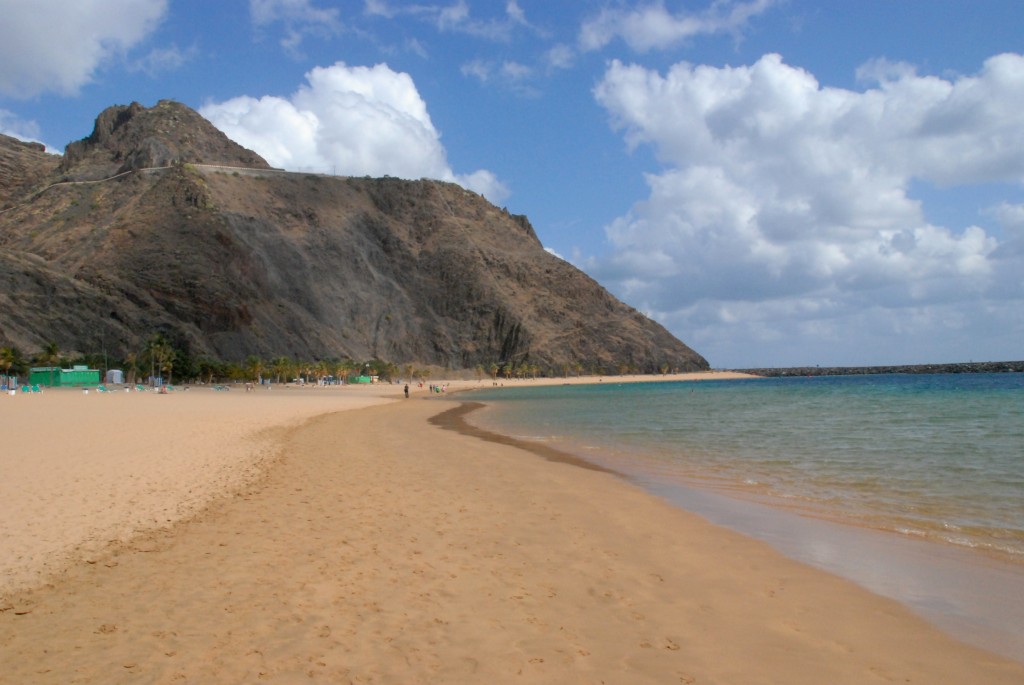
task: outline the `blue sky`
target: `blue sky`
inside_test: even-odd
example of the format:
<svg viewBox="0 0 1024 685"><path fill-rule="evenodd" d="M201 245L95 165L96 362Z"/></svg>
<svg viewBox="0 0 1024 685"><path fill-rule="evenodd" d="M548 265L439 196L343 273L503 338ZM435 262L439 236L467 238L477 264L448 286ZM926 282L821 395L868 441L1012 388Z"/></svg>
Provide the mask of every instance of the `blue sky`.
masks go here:
<svg viewBox="0 0 1024 685"><path fill-rule="evenodd" d="M982 361L1024 359L1024 2L1017 0L730 0L652 1L448 0L412 2L393 0L0 0L0 132L46 143L54 152L90 133L96 114L112 104L178 99L278 167L341 174L439 178L460 183L529 218L547 248L587 272L621 299L660 322L719 368Z"/></svg>

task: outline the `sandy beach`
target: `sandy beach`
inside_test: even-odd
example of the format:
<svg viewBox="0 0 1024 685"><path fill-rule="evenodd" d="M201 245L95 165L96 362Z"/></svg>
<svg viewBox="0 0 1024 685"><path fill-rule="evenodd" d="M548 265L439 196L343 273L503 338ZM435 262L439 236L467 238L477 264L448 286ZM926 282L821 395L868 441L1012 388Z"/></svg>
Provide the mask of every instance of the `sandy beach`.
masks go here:
<svg viewBox="0 0 1024 685"><path fill-rule="evenodd" d="M957 642L895 602L782 556L772 548L677 509L608 473L543 458L526 450L448 429L441 414L460 405L417 388L406 401L399 386L217 392L205 388L171 395L50 391L38 396L0 397L0 414L5 426L0 487L0 683L852 683L1024 683L1024 665ZM480 385L475 381L452 383L449 390Z"/></svg>

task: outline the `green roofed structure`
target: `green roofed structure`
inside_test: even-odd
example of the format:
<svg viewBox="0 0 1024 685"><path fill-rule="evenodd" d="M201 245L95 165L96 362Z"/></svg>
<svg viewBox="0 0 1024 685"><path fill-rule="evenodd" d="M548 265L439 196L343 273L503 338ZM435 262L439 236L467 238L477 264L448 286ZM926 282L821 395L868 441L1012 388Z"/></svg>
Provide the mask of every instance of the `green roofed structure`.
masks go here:
<svg viewBox="0 0 1024 685"><path fill-rule="evenodd" d="M78 387L92 385L98 385L100 381L100 370L91 369L86 366L75 366L71 369L65 369L57 367L34 367L29 369L29 384L53 387Z"/></svg>

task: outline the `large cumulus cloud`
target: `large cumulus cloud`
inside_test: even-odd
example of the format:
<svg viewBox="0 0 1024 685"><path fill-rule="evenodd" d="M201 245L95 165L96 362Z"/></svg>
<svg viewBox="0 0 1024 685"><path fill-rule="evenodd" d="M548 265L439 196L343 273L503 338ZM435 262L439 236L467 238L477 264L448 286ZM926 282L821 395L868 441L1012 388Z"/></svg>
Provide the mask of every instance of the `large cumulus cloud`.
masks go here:
<svg viewBox="0 0 1024 685"><path fill-rule="evenodd" d="M822 355L837 343L883 347L888 339L890 358L901 355L894 340L910 346L938 334L964 335L977 322L980 301L1019 334L1024 328L1018 308L1024 292L1017 274L1024 265L1013 238L1017 204L1008 202L988 214L1006 227L1002 237L992 227L935 225L926 219L926 209L910 190L914 181L943 186L1000 182L1020 186L1024 177L1024 56L1008 54L991 57L977 74L949 79L917 75L910 66L877 62L860 70L869 87L862 92L824 87L808 72L786 64L772 53L748 66L720 68L677 63L664 74L639 66L611 62L594 93L631 146L651 145L665 169L647 176L651 195L606 229L616 254L590 266L624 297L681 331L696 331L694 340L726 349L737 334L765 345L767 362L798 361L786 350L818 343Z"/></svg>
<svg viewBox="0 0 1024 685"><path fill-rule="evenodd" d="M92 81L96 72L106 63L125 54L153 32L167 13L168 0L3 0L0 6L0 94L18 98L29 98L45 92L54 92L61 95L76 95L81 87Z"/></svg>
<svg viewBox="0 0 1024 685"><path fill-rule="evenodd" d="M450 168L443 145L411 77L381 64L372 67L352 66L339 62L331 66L314 68L306 75L307 81L291 97L265 96L258 98L243 96L201 107L200 113L237 142L256 151L275 166L294 171L380 176L389 175L405 178L430 178L456 182L500 203L508 192L492 172L485 170L459 175Z"/></svg>

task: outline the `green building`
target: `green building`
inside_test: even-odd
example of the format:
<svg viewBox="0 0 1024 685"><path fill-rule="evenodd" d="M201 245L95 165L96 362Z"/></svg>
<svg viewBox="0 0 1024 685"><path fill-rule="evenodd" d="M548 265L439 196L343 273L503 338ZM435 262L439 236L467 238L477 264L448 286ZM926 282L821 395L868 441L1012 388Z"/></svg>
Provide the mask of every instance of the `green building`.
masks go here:
<svg viewBox="0 0 1024 685"><path fill-rule="evenodd" d="M77 387L89 385L98 385L100 381L100 371L95 369L90 369L86 366L75 366L71 369L66 369L55 367L34 367L29 369L29 384L53 387Z"/></svg>

